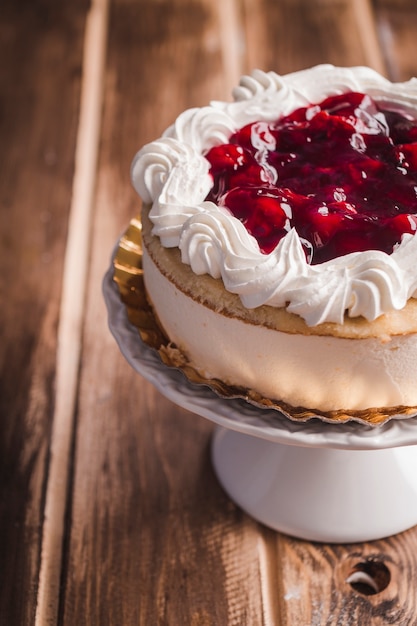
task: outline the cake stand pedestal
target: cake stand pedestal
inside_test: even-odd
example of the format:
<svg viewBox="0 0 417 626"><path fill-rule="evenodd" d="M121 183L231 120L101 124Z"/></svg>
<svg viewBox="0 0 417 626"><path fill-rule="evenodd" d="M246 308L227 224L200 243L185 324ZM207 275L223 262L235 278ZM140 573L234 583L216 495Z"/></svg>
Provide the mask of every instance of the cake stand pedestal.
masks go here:
<svg viewBox="0 0 417 626"><path fill-rule="evenodd" d="M219 428L215 433L212 449L213 463L220 482L233 501L253 517L269 527L303 539L336 543L370 541L400 532L417 524L417 450L415 446L380 450L358 450L286 445L234 431Z"/></svg>
<svg viewBox="0 0 417 626"><path fill-rule="evenodd" d="M272 528L300 538L317 541L342 543L374 540L398 533L417 524L417 416L401 419L393 419L378 427L352 421L342 424L330 424L316 417L302 424L289 419L275 410L256 407L240 399L222 399L206 386L192 384L179 370L165 366L161 361L157 352L141 341L137 329L128 322L125 306L121 302L111 266L104 279L103 292L107 307L110 328L124 356L134 369L152 383L164 395L178 405L212 421L218 426L212 441L212 459L217 476L224 489L237 504L255 519Z"/></svg>

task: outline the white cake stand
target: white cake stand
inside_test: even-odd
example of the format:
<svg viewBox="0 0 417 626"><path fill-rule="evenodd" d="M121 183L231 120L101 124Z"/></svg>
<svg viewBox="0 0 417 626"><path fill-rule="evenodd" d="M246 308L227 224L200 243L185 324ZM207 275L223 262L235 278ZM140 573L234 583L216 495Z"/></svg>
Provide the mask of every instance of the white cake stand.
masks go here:
<svg viewBox="0 0 417 626"><path fill-rule="evenodd" d="M237 504L254 518L271 528L307 540L342 543L374 540L398 533L417 524L417 416L404 419L393 419L381 426L370 426L352 421L344 424L330 424L316 418L302 424L292 421L275 410L259 408L239 399L221 399L207 386L192 384L179 370L165 366L155 351L142 342L136 329L128 321L125 307L121 302L111 266L104 279L103 292L108 311L109 325L122 353L133 368L153 384L165 396L181 407L211 420L218 426L212 441L212 459L217 476L224 489Z"/></svg>

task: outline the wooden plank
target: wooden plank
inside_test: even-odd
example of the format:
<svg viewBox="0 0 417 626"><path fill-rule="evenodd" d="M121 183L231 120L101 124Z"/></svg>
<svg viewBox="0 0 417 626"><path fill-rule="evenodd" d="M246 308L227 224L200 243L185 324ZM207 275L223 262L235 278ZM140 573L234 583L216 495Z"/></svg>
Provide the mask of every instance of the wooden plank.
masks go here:
<svg viewBox="0 0 417 626"><path fill-rule="evenodd" d="M417 13L417 5L414 0L374 0L378 35L387 66L390 79L394 81L403 81L417 75L416 49Z"/></svg>
<svg viewBox="0 0 417 626"><path fill-rule="evenodd" d="M1 249L0 289L2 305L0 309L0 485L0 624L30 625L34 620L43 518L43 508L54 392L56 334L60 297L61 278L71 186L79 92L79 73L86 2L81 1L56 3L46 1L20 4L5 0L1 6L0 37L3 46L0 60L1 132L0 177L1 184L0 225Z"/></svg>
<svg viewBox="0 0 417 626"><path fill-rule="evenodd" d="M414 582L417 573L416 546L416 531L414 529L391 538L366 544L338 545L313 544L289 538L277 538L280 566L285 568L278 624L298 626L304 624L318 625L322 624L352 626L359 624L371 624L377 626L388 624L415 625L416 609Z"/></svg>
<svg viewBox="0 0 417 626"><path fill-rule="evenodd" d="M209 423L170 404L130 369L119 354L108 330L99 286L117 236L140 207L129 181L130 162L136 150L145 142L155 138L185 108L229 93L236 80L237 59L226 61L221 32L235 6L231 3L193 2L142 2L114 2L111 12L102 142L99 170L84 345L75 454L75 470L70 514L71 530L63 576L63 601L60 619L62 624L223 624L264 624L259 553L264 551L257 525L230 502L218 485L212 471L208 451L212 428ZM228 40L228 50L236 49L235 42ZM232 38L239 34L230 29Z"/></svg>
<svg viewBox="0 0 417 626"><path fill-rule="evenodd" d="M77 400L78 378L81 350L86 278L88 273L90 230L94 194L101 123L103 71L106 45L108 4L106 0L93 0L87 16L85 30L80 111L75 157L75 165L64 268L59 322L56 367L56 392L50 448L49 472L45 497L45 518L42 540L42 554L39 578L39 587L35 625L40 626L56 623L58 612L65 515L68 494L67 489L71 461L74 415Z"/></svg>
<svg viewBox="0 0 417 626"><path fill-rule="evenodd" d="M377 38L373 16L368 0L317 0L313 2L302 0L243 0L245 16L246 62L247 70L256 67L266 70L273 70L279 73L285 73L302 69L322 63L331 63L342 66L367 65L385 74L385 66Z"/></svg>

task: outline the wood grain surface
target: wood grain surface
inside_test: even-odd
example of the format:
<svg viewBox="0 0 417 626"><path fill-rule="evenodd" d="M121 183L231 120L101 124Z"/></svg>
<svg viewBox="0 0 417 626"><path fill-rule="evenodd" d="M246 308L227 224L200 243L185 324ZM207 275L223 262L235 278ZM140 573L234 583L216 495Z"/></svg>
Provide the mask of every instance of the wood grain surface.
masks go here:
<svg viewBox="0 0 417 626"><path fill-rule="evenodd" d="M58 9L54 2L17 3L6 1L1 6L0 31L2 50L0 57L0 132L1 136L0 173L1 186L0 229L1 244L0 273L0 347L0 623L5 625L30 624L34 621L40 560L44 501L54 400L56 330L58 322L63 261L65 251L80 95L81 58L86 7L78 1Z"/></svg>
<svg viewBox="0 0 417 626"><path fill-rule="evenodd" d="M412 0L92 0L15 2L3 0L0 10L0 130L3 148L0 152L0 210L1 262L0 283L0 626L134 626L226 626L417 625L417 528L382 541L351 545L327 545L297 540L261 526L235 506L220 488L210 463L211 423L173 405L128 367L109 332L100 286L115 242L140 205L130 183L129 170L133 155L142 144L158 137L183 109L227 98L240 75L256 67L283 73L326 62L342 65L368 64L393 80L405 80L416 74L417 4Z"/></svg>

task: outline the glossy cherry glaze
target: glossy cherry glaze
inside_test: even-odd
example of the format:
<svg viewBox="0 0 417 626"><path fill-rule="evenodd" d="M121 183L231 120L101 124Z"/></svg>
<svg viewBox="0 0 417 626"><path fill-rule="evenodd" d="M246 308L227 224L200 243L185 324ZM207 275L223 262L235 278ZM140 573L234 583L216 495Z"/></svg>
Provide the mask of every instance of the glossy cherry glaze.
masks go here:
<svg viewBox="0 0 417 626"><path fill-rule="evenodd" d="M295 228L300 236L309 262L315 264L353 252L375 249L390 254L405 233L415 233L417 226L417 122L395 111L384 110L370 96L353 92L327 98L320 104L301 108L273 123L257 122L245 126L230 137L229 143L212 148L205 156L210 162L214 185L207 199L225 207L246 226L247 230L255 237L264 253L271 252L290 229Z"/></svg>

